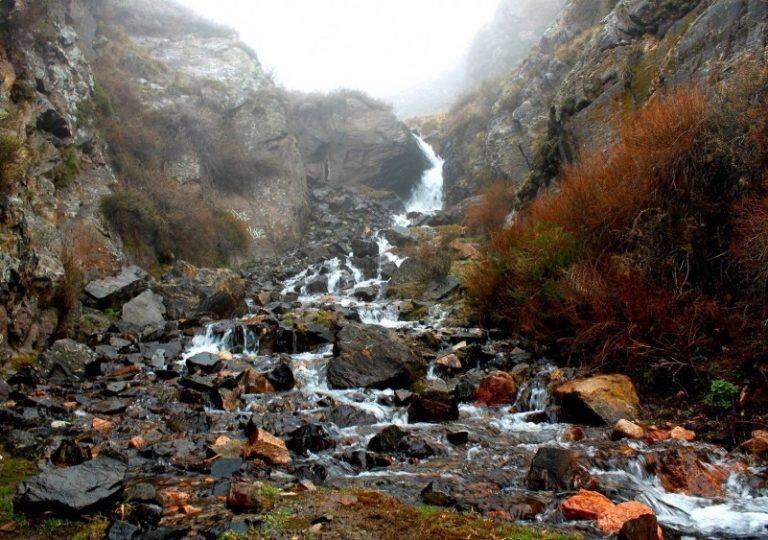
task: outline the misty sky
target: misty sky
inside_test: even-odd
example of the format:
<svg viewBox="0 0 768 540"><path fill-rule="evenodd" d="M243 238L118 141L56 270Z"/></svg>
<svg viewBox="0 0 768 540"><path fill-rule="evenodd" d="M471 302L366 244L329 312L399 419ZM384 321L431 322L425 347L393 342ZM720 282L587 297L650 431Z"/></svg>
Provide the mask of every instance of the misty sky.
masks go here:
<svg viewBox="0 0 768 540"><path fill-rule="evenodd" d="M387 97L435 78L461 62L470 42L480 27L492 18L498 0L178 0L202 15L236 29L244 40L256 50L262 62L276 73L278 82L290 89L325 91L343 87L359 88L379 97Z"/></svg>

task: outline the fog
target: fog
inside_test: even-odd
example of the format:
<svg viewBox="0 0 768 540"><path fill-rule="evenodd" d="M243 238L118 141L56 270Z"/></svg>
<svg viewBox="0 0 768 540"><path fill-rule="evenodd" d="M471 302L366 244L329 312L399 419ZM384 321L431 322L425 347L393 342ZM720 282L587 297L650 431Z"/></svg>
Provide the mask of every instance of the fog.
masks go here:
<svg viewBox="0 0 768 540"><path fill-rule="evenodd" d="M427 85L461 65L470 42L480 28L493 17L498 0L178 0L208 18L231 27L239 32L242 39L256 50L263 64L274 72L277 82L288 88L306 91L325 91L341 88L358 88L378 97L388 98L423 84Z"/></svg>

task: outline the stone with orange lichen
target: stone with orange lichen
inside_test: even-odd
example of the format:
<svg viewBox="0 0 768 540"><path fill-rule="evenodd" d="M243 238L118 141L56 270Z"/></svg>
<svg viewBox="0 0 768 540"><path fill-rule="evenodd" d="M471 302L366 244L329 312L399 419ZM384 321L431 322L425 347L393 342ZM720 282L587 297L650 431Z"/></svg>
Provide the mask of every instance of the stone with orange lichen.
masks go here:
<svg viewBox="0 0 768 540"><path fill-rule="evenodd" d="M563 514L567 519L578 520L595 520L601 515L616 506L612 501L603 495L594 491L580 490L577 494L566 499L561 506L561 510Z"/></svg>

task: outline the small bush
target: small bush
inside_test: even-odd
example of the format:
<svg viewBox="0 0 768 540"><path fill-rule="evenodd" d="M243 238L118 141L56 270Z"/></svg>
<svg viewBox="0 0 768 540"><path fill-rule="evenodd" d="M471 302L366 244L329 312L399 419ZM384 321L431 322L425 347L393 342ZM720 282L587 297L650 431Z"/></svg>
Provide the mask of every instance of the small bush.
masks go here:
<svg viewBox="0 0 768 540"><path fill-rule="evenodd" d="M19 181L22 174L21 157L21 151L23 147L23 142L17 137L8 135L0 137L0 189L6 190Z"/></svg>
<svg viewBox="0 0 768 540"><path fill-rule="evenodd" d="M69 147L61 152L61 163L58 167L54 175L54 184L59 189L63 189L69 186L77 177L80 171L79 166L79 158L77 150L73 147Z"/></svg>
<svg viewBox="0 0 768 540"><path fill-rule="evenodd" d="M64 269L64 275L59 285L56 295L56 303L59 313L59 320L57 334L61 336L69 335L72 329L72 321L77 311L78 302L85 285L85 275L80 262L76 260L74 253L72 249L66 249L62 255L61 258Z"/></svg>
<svg viewBox="0 0 768 540"><path fill-rule="evenodd" d="M711 363L738 370L739 363L753 365L761 333L759 313L765 313L765 296L752 293L757 288L764 293L768 276L768 201L762 179L768 167L768 124L763 117L765 93L725 89L724 93L707 97L699 89L683 89L658 97L618 124L619 142L605 149L588 154L562 169L559 183L536 199L518 215L510 228L492 230L482 258L469 274L466 284L475 307L487 322L557 345L561 354L607 369L631 372L656 391L665 392L681 387L703 392ZM702 351L708 351L708 362L701 362Z"/></svg>
<svg viewBox="0 0 768 540"><path fill-rule="evenodd" d="M489 235L494 231L503 228L506 219L511 209L514 198L513 186L506 182L500 181L491 184L481 191L480 200L468 209L466 223L472 230Z"/></svg>
<svg viewBox="0 0 768 540"><path fill-rule="evenodd" d="M735 385L727 381L720 379L713 380L709 390L704 399L704 403L713 410L719 413L724 413L733 409L735 402L739 395L739 388Z"/></svg>

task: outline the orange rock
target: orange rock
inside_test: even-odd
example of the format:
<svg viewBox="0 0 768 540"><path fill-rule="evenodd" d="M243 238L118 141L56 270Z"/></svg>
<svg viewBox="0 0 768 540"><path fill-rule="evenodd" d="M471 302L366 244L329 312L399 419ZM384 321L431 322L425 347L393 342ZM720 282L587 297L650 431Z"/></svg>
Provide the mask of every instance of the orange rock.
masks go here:
<svg viewBox="0 0 768 540"><path fill-rule="evenodd" d="M111 422L97 417L92 420L92 428L97 431L102 432L110 431L115 425Z"/></svg>
<svg viewBox="0 0 768 540"><path fill-rule="evenodd" d="M607 535L613 535L618 533L626 522L643 515L655 515L652 509L646 505L635 501L631 501L616 505L606 511L597 518L597 526L600 531Z"/></svg>
<svg viewBox="0 0 768 540"><path fill-rule="evenodd" d="M594 520L615 506L613 502L603 495L597 492L584 490L580 490L577 494L565 500L561 506L561 510L563 514L567 519L578 520Z"/></svg>
<svg viewBox="0 0 768 540"><path fill-rule="evenodd" d="M583 440L585 436L583 429L577 426L569 426L564 430L560 436L560 440L564 442L575 442Z"/></svg>
<svg viewBox="0 0 768 540"><path fill-rule="evenodd" d="M188 516L193 516L202 513L202 509L191 505L183 504L180 508L180 512Z"/></svg>
<svg viewBox="0 0 768 540"><path fill-rule="evenodd" d="M452 353L439 358L435 362L437 366L451 370L462 370L462 365L460 360L456 354Z"/></svg>
<svg viewBox="0 0 768 540"><path fill-rule="evenodd" d="M185 504L192 496L188 493L187 493L172 489L168 489L162 492L163 497L170 503L177 506Z"/></svg>
<svg viewBox="0 0 768 540"><path fill-rule="evenodd" d="M619 374L606 374L572 380L557 386L552 395L563 402L562 412L564 419L576 422L594 423L597 419L608 425L612 425L622 419L635 419L639 417L640 409L639 398L632 380L627 376Z"/></svg>
<svg viewBox="0 0 768 540"><path fill-rule="evenodd" d="M752 438L742 443L741 447L753 454L758 456L768 454L768 431L764 430L757 430L752 433Z"/></svg>
<svg viewBox="0 0 768 540"><path fill-rule="evenodd" d="M240 384L243 388L246 394L260 394L273 393L275 390L271 383L266 378L265 374L259 372L252 368L247 368L240 377Z"/></svg>
<svg viewBox="0 0 768 540"><path fill-rule="evenodd" d="M248 459L259 458L273 465L287 465L291 460L289 452L284 441L262 429L257 429L250 437L243 450L243 458Z"/></svg>
<svg viewBox="0 0 768 540"><path fill-rule="evenodd" d="M517 393L517 387L513 376L508 373L500 371L496 371L485 377L481 382L475 394L475 399L477 403L484 404L490 406L509 404L514 404Z"/></svg>
<svg viewBox="0 0 768 540"><path fill-rule="evenodd" d="M688 495L708 498L721 497L725 495L724 485L729 473L724 469L707 462L704 458L700 458L692 448L684 448L672 449L659 453L656 457L655 471L665 489L670 492L681 493Z"/></svg>
<svg viewBox="0 0 768 540"><path fill-rule="evenodd" d="M139 449L143 448L146 444L146 442L143 437L139 436L136 436L131 439L129 443L129 447L133 449Z"/></svg>
<svg viewBox="0 0 768 540"><path fill-rule="evenodd" d="M612 439L617 440L624 438L639 440L645 438L645 430L640 426L632 422L625 419L621 419L614 425L612 433Z"/></svg>
<svg viewBox="0 0 768 540"><path fill-rule="evenodd" d="M670 438L690 442L695 440L696 436L695 432L686 429L680 426L676 426L671 430L670 434Z"/></svg>
<svg viewBox="0 0 768 540"><path fill-rule="evenodd" d="M668 430L661 429L652 427L648 430L646 438L649 442L653 443L662 442L668 440L672 433Z"/></svg>

